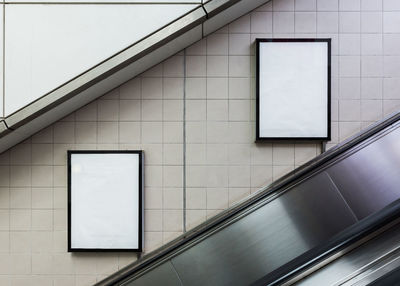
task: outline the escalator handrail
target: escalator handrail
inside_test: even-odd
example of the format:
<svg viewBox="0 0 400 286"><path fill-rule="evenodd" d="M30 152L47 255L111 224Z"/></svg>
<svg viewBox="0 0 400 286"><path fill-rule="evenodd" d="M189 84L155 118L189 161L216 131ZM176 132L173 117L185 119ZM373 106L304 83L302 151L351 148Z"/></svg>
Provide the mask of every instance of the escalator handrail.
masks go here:
<svg viewBox="0 0 400 286"><path fill-rule="evenodd" d="M150 253L139 259L133 263L116 272L107 278L94 285L99 286L108 286L115 285L122 282L128 277L143 271L144 272L154 264L161 260L164 260L176 253L178 249L189 242L197 240L211 232L220 225L229 221L238 216L249 207L273 195L279 190L289 186L297 181L307 174L316 171L329 161L347 151L358 144L392 125L400 120L400 110L371 125L366 129L360 132L318 156L279 179L255 193L249 197L217 215L200 225L185 233L169 243Z"/></svg>

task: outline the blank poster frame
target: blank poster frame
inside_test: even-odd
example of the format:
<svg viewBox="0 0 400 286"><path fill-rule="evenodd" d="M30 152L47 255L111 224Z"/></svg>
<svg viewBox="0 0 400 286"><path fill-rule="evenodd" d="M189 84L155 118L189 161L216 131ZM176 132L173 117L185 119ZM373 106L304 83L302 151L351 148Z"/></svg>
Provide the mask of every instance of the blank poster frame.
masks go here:
<svg viewBox="0 0 400 286"><path fill-rule="evenodd" d="M68 156L68 252L143 252L144 232L144 152L141 150L68 150L67 154ZM138 163L138 232L138 248L75 248L71 247L71 225L72 221L71 216L71 202L72 204L71 196L72 192L71 187L71 158L73 154L137 154L139 162Z"/></svg>
<svg viewBox="0 0 400 286"><path fill-rule="evenodd" d="M280 141L284 142L291 141L307 141L313 142L317 141L320 142L329 141L331 138L331 39L327 38L299 38L295 39L287 38L277 38L273 39L267 38L257 38L256 41L256 138L255 143L264 142L269 142ZM260 136L260 45L265 42L298 43L308 43L323 42L327 43L327 69L326 73L327 79L327 90L326 94L327 98L326 115L327 117L326 136L314 137L268 137L264 137Z"/></svg>

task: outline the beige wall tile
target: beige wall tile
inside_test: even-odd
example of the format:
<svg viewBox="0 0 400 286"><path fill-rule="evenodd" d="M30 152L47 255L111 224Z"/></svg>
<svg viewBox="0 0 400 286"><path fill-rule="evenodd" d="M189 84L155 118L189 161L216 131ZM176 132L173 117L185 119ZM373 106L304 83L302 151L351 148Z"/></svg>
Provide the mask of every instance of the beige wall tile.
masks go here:
<svg viewBox="0 0 400 286"><path fill-rule="evenodd" d="M10 210L5 209L7 210L0 209L0 231L5 231L10 229Z"/></svg>
<svg viewBox="0 0 400 286"><path fill-rule="evenodd" d="M96 121L97 119L97 114L98 110L97 107L98 102L96 101L93 102L81 108L75 112L75 118L77 122L82 121Z"/></svg>
<svg viewBox="0 0 400 286"><path fill-rule="evenodd" d="M249 33L250 31L250 17L249 15L245 15L243 16L229 24L229 33Z"/></svg>
<svg viewBox="0 0 400 286"><path fill-rule="evenodd" d="M181 144L165 144L163 150L163 163L167 165L182 165L183 163L183 145Z"/></svg>
<svg viewBox="0 0 400 286"><path fill-rule="evenodd" d="M118 123L116 122L98 122L97 127L97 142L100 143L117 143L118 141Z"/></svg>
<svg viewBox="0 0 400 286"><path fill-rule="evenodd" d="M206 82L206 78L202 77L198 78L192 78L188 77L186 80L185 90L186 92L186 98L189 99L205 99L206 97L206 89L207 87Z"/></svg>
<svg viewBox="0 0 400 286"><path fill-rule="evenodd" d="M182 187L183 181L183 167L181 166L164 166L163 169L163 186L166 187Z"/></svg>
<svg viewBox="0 0 400 286"><path fill-rule="evenodd" d="M183 119L183 101L181 100L167 100L163 101L163 120L170 121L182 121Z"/></svg>
<svg viewBox="0 0 400 286"><path fill-rule="evenodd" d="M32 166L32 187L52 187L53 185L53 166Z"/></svg>
<svg viewBox="0 0 400 286"><path fill-rule="evenodd" d="M96 143L97 141L97 122L77 122L75 126L75 129L76 143Z"/></svg>
<svg viewBox="0 0 400 286"><path fill-rule="evenodd" d="M19 230L23 231L30 230L31 228L31 210L29 209L13 209L11 210L10 211L10 230Z"/></svg>
<svg viewBox="0 0 400 286"><path fill-rule="evenodd" d="M140 77L132 79L120 87L120 99L140 99L141 97L141 81L143 80Z"/></svg>
<svg viewBox="0 0 400 286"><path fill-rule="evenodd" d="M142 120L145 121L161 121L163 116L162 110L163 102L162 100L143 100L142 103Z"/></svg>
<svg viewBox="0 0 400 286"><path fill-rule="evenodd" d="M207 37L207 55L227 55L228 53L229 42L228 38L228 34L212 34Z"/></svg>
<svg viewBox="0 0 400 286"><path fill-rule="evenodd" d="M228 120L228 102L225 100L208 100L207 103L207 120L210 121L224 121Z"/></svg>
<svg viewBox="0 0 400 286"><path fill-rule="evenodd" d="M183 214L181 210L167 210L163 211L163 230L167 232L181 232L183 229Z"/></svg>
<svg viewBox="0 0 400 286"><path fill-rule="evenodd" d="M145 143L161 143L163 134L162 131L162 123L160 122L143 122L142 125L142 142Z"/></svg>
<svg viewBox="0 0 400 286"><path fill-rule="evenodd" d="M74 143L75 141L75 127L74 122L58 122L54 124L54 142L57 143Z"/></svg>
<svg viewBox="0 0 400 286"><path fill-rule="evenodd" d="M74 266L72 257L70 253L61 254L54 254L52 264L53 262L53 273L56 274L63 274L61 275L68 274L73 274L74 272Z"/></svg>
<svg viewBox="0 0 400 286"><path fill-rule="evenodd" d="M224 165L228 163L228 146L225 144L208 144L207 147L207 164L210 165Z"/></svg>
<svg viewBox="0 0 400 286"><path fill-rule="evenodd" d="M181 122L164 122L163 125L163 142L166 143L181 143L183 140L183 123Z"/></svg>
<svg viewBox="0 0 400 286"><path fill-rule="evenodd" d="M26 165L31 163L31 152L32 146L29 144L23 143L21 143L11 148L10 153L10 164L17 165Z"/></svg>
<svg viewBox="0 0 400 286"><path fill-rule="evenodd" d="M188 77L202 77L206 76L206 70L207 66L206 61L206 57L204 56L187 56L186 59L186 73Z"/></svg>
<svg viewBox="0 0 400 286"><path fill-rule="evenodd" d="M207 99L224 99L228 98L228 93L229 95L228 88L228 78L224 77L217 77L215 78L209 77L206 84L207 88Z"/></svg>
<svg viewBox="0 0 400 286"><path fill-rule="evenodd" d="M145 252L149 252L163 245L163 236L162 232L145 232L145 235L144 235L146 243L145 244Z"/></svg>
<svg viewBox="0 0 400 286"><path fill-rule="evenodd" d="M32 253L52 253L53 245L53 234L52 230L48 230L50 231L32 231L31 234L31 246ZM44 273L47 274L49 273Z"/></svg>
<svg viewBox="0 0 400 286"><path fill-rule="evenodd" d="M187 166L186 169L186 186L189 187L201 187L205 186L207 177L207 167L205 166Z"/></svg>
<svg viewBox="0 0 400 286"><path fill-rule="evenodd" d="M119 122L119 142L122 143L140 143L141 141L141 124L137 122Z"/></svg>
<svg viewBox="0 0 400 286"><path fill-rule="evenodd" d="M251 32L254 33L272 33L272 26L273 28L272 22L273 18L271 12L260 12L256 11L256 12L251 13Z"/></svg>
<svg viewBox="0 0 400 286"><path fill-rule="evenodd" d="M47 274L52 273L53 267L53 258L51 254L33 254L32 257L32 274Z"/></svg>
<svg viewBox="0 0 400 286"><path fill-rule="evenodd" d="M207 188L207 209L218 209L222 210L227 208L228 206L228 188Z"/></svg>
<svg viewBox="0 0 400 286"><path fill-rule="evenodd" d="M117 100L99 100L98 103L98 113L97 113L99 122L100 121L117 121L119 116L119 101Z"/></svg>
<svg viewBox="0 0 400 286"><path fill-rule="evenodd" d="M202 144L187 144L186 147L186 161L188 165L198 165L205 164L206 162L206 146Z"/></svg>
<svg viewBox="0 0 400 286"><path fill-rule="evenodd" d="M10 249L8 250L12 253L30 253L31 251L31 233L26 231L11 231L9 235L10 245Z"/></svg>
<svg viewBox="0 0 400 286"><path fill-rule="evenodd" d="M32 210L32 230L52 230L53 228L53 211L51 210Z"/></svg>
<svg viewBox="0 0 400 286"><path fill-rule="evenodd" d="M10 233L7 231L0 231L0 254L5 253L11 252L10 251Z"/></svg>
<svg viewBox="0 0 400 286"><path fill-rule="evenodd" d="M187 100L186 103L186 120L189 121L194 121L205 120L207 115L206 108L207 104L206 100Z"/></svg>
<svg viewBox="0 0 400 286"><path fill-rule="evenodd" d="M10 254L10 258L9 263L11 264L10 271L11 274L26 275L31 274L31 258L30 254Z"/></svg>
<svg viewBox="0 0 400 286"><path fill-rule="evenodd" d="M163 75L166 77L183 77L184 75L184 60L183 56L179 55L176 55L164 61L163 66Z"/></svg>
<svg viewBox="0 0 400 286"><path fill-rule="evenodd" d="M101 253L103 254L98 254L96 261L96 268L97 274L108 275L109 275L118 270L118 257L112 254L106 253Z"/></svg>
<svg viewBox="0 0 400 286"><path fill-rule="evenodd" d="M163 81L163 98L166 99L183 99L184 89L185 89L184 85L184 81L183 78L164 78Z"/></svg>
<svg viewBox="0 0 400 286"><path fill-rule="evenodd" d="M186 228L189 229L193 228L204 222L206 219L206 210L187 210L186 213Z"/></svg>
<svg viewBox="0 0 400 286"><path fill-rule="evenodd" d="M184 211L186 215L186 228L190 229L289 172L320 153L320 145L299 143L281 144L255 144L255 74L254 39L260 37L317 37L332 38L332 139L327 146L329 148L389 113L400 109L399 85L400 71L399 5L393 1L384 1L386 11L382 12L382 4L374 0L353 1L323 0L274 0L260 7L186 49L186 56L181 52L36 134L31 138L0 155L0 274L0 285L91 285L132 261L136 260L136 255L119 253L102 255L96 254L70 255L67 251L67 150L84 149L145 150L145 253L159 247L182 233ZM186 202L183 201L184 173L186 182ZM12 267L10 261L21 264Z"/></svg>
<svg viewBox="0 0 400 286"><path fill-rule="evenodd" d="M207 56L207 60L206 64L207 68L207 76L210 77L227 77L228 75L228 57L226 56L213 56L209 55L211 56Z"/></svg>
<svg viewBox="0 0 400 286"><path fill-rule="evenodd" d="M142 81L142 99L162 99L163 92L162 91L162 78L143 78Z"/></svg>
<svg viewBox="0 0 400 286"><path fill-rule="evenodd" d="M163 196L163 209L182 209L183 207L183 189L181 188L175 188L167 187L162 191L164 191Z"/></svg>
<svg viewBox="0 0 400 286"><path fill-rule="evenodd" d="M163 214L162 210L145 210L145 223L144 230L147 231L162 231L163 229Z"/></svg>
<svg viewBox="0 0 400 286"><path fill-rule="evenodd" d="M48 127L47 127L33 135L32 138L32 143L53 143L53 127L52 125Z"/></svg>
<svg viewBox="0 0 400 286"><path fill-rule="evenodd" d="M53 163L53 144L32 144L32 164L35 165L52 165Z"/></svg>
<svg viewBox="0 0 400 286"><path fill-rule="evenodd" d="M207 192L205 188L187 188L186 191L186 208L189 209L206 209L207 207Z"/></svg>

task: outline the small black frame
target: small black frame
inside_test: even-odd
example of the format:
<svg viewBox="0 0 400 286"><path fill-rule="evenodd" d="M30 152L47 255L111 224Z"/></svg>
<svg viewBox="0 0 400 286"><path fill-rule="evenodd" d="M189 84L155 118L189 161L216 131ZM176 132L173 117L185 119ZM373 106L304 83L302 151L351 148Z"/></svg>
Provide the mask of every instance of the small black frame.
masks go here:
<svg viewBox="0 0 400 286"><path fill-rule="evenodd" d="M331 39L329 38L262 38L257 38L256 41L256 133L256 143L265 142L269 142L280 141L284 142L291 141L300 141L305 142L312 141L310 142L320 141L318 142L329 141L331 138ZM259 103L260 99L260 58L260 45L264 42L327 42L327 110L327 137L260 137L260 107Z"/></svg>
<svg viewBox="0 0 400 286"><path fill-rule="evenodd" d="M68 226L68 252L143 252L144 232L144 165L144 152L141 150L67 150L68 160ZM71 245L71 180L71 156L74 154L139 154L139 164L138 168L139 172L138 184L139 182L138 190L139 196L138 201L139 205L138 230L138 248L118 249L94 248L72 248Z"/></svg>

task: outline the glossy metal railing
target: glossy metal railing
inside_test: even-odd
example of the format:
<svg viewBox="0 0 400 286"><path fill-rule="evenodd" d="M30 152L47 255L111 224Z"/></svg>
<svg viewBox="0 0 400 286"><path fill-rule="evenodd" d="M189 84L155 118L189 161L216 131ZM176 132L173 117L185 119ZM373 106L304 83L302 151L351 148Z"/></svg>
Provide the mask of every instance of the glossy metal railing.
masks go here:
<svg viewBox="0 0 400 286"><path fill-rule="evenodd" d="M394 270L399 271L400 265L400 220L398 219L377 235L350 251L335 258L329 263L318 269L294 281L298 286L342 285L344 286L355 285L360 286L369 284L379 280L384 276L389 274ZM395 285L394 283L384 284L385 285Z"/></svg>
<svg viewBox="0 0 400 286"><path fill-rule="evenodd" d="M375 231L395 218L400 214L400 208L396 201L400 198L400 119L400 112L389 117L311 161L248 199L182 236L164 247L111 276L96 285L247 285L251 284L268 285L280 284L329 255L342 249L360 238Z"/></svg>

